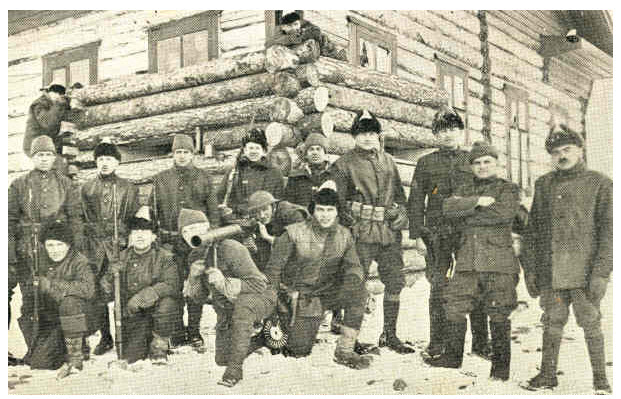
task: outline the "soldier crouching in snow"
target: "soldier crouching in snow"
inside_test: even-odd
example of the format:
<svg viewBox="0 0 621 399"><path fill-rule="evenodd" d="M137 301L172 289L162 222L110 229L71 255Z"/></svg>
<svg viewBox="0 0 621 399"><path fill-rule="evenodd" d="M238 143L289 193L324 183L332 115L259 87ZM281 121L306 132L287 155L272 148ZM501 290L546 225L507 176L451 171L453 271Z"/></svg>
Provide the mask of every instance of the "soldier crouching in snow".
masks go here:
<svg viewBox="0 0 621 399"><path fill-rule="evenodd" d="M322 188L308 207L312 217L307 220L287 226L286 232L276 239L271 257L266 268L266 272L274 289L284 288L291 299L291 316L287 346L285 352L297 357L310 354L325 310L329 309L344 308L346 312L335 352L335 362L357 369L367 368L370 364L370 358L358 355L354 350L355 344L363 318L366 296L362 268L356 252L355 243L349 230L338 223L338 197L335 191L329 188Z"/></svg>
<svg viewBox="0 0 621 399"><path fill-rule="evenodd" d="M564 326L567 322L571 303L578 324L583 330L591 363L595 393L610 394L612 390L607 380L604 341L601 325L600 302L605 294L613 264L613 181L598 172L587 170L583 158L583 140L580 135L561 125L559 129L553 129L545 142L546 150L550 153L556 170L540 177L535 184L535 192L521 258L529 293L534 297L540 296L540 303L544 312L542 320L544 324L541 365L540 372L523 387L530 390L551 389L558 385L557 376L557 365Z"/></svg>
<svg viewBox="0 0 621 399"><path fill-rule="evenodd" d="M124 359L129 363L149 357L153 362L166 361L170 338L173 332L178 310L178 281L177 270L172 253L156 245L153 220L149 207L142 207L135 216L131 218L128 225L130 232L127 249L121 252L119 261L111 263L100 283L104 292L111 296L113 289L113 277L116 272L120 273L122 303Z"/></svg>
<svg viewBox="0 0 621 399"><path fill-rule="evenodd" d="M231 387L243 379L243 362L248 355L263 344L253 338L253 326L272 314L275 308L276 293L270 289L266 276L258 270L246 248L237 241L227 238L240 233L240 226L233 225L211 230L207 217L200 211L182 209L179 216L179 233L187 244L193 248L188 258L190 273L184 285L184 296L197 303L206 303L209 293L212 292L212 303L217 315L215 363L227 368L218 384Z"/></svg>
<svg viewBox="0 0 621 399"><path fill-rule="evenodd" d="M519 208L519 188L513 183L497 176L497 152L491 145L477 141L470 152L470 161L474 176L464 182L451 197L444 200L442 213L452 220L461 235L460 244L457 250L456 263L452 265L446 290L447 338L445 352L439 356L425 359L426 364L437 367L459 368L462 364L467 321L465 316L472 311L479 301L483 303L485 313L489 315L492 339L492 362L490 378L508 381L510 371L511 345L511 321L507 318L517 306L516 286L519 280L519 266L513 254L511 229Z"/></svg>

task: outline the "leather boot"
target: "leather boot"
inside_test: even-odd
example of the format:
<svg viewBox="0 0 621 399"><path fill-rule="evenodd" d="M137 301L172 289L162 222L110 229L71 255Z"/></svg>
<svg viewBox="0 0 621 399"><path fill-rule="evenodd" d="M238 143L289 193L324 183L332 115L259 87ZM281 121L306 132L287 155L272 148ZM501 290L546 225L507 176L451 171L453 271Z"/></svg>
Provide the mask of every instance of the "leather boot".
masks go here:
<svg viewBox="0 0 621 399"><path fill-rule="evenodd" d="M164 364L168 361L167 354L169 347L169 338L165 338L154 332L153 333L153 337L150 344L149 351L149 358L153 363L160 364L160 363Z"/></svg>
<svg viewBox="0 0 621 399"><path fill-rule="evenodd" d="M472 338L472 342L471 353L484 359L489 360L491 355L490 343L488 337L489 334L488 329L488 318L479 305L469 314L470 322L470 326Z"/></svg>
<svg viewBox="0 0 621 399"><path fill-rule="evenodd" d="M608 394L612 392L606 376L606 367L604 343L604 337L599 326L590 330L585 329L585 338L592 368L594 389L596 394Z"/></svg>
<svg viewBox="0 0 621 399"><path fill-rule="evenodd" d="M242 365L235 365L229 364L227 367L220 381L218 381L218 385L229 387L229 388L234 386L243 379L243 372Z"/></svg>
<svg viewBox="0 0 621 399"><path fill-rule="evenodd" d="M70 375L72 369L78 370L82 370L83 368L82 337L73 338L69 338L65 337L65 343L67 352L66 357L66 362L62 365L57 374L57 379L61 379L66 377Z"/></svg>
<svg viewBox="0 0 621 399"><path fill-rule="evenodd" d="M109 328L101 328L101 338L99 342L95 348L93 354L97 356L103 355L109 351L114 348L114 344L113 339L110 333Z"/></svg>
<svg viewBox="0 0 621 399"><path fill-rule="evenodd" d="M342 309L338 309L340 310L333 310L333 314L330 326L331 326L331 332L338 335L342 331L340 331L342 323L343 323L343 313Z"/></svg>
<svg viewBox="0 0 621 399"><path fill-rule="evenodd" d="M432 358L425 358L424 362L433 367L456 368L460 368L463 362L463 358L465 335L467 327L466 318L458 322L452 321L447 321L446 330L448 334L444 353L439 356Z"/></svg>
<svg viewBox="0 0 621 399"><path fill-rule="evenodd" d="M546 326L544 328L542 348L542 357L540 371L536 376L531 379L522 387L528 390L534 391L538 391L546 389L552 389L558 385L557 375L557 366L560 347L560 343L562 338L562 329Z"/></svg>
<svg viewBox="0 0 621 399"><path fill-rule="evenodd" d="M399 311L400 301L393 301L385 299L383 303L384 307L384 329L379 339L379 347L386 347L400 354L404 354L415 353L414 349L404 344L396 335L396 327Z"/></svg>
<svg viewBox="0 0 621 399"><path fill-rule="evenodd" d="M510 335L511 329L511 320L506 320L501 322L491 322L492 347L493 347L491 358L492 362L490 378L504 381L509 380L511 355L511 339Z"/></svg>
<svg viewBox="0 0 621 399"><path fill-rule="evenodd" d="M371 362L371 358L367 356L361 356L354 351L355 344L359 331L349 327L343 326L341 328L341 334L337 341L337 345L335 350L334 359L336 363L341 364L354 369L365 369L369 367Z"/></svg>

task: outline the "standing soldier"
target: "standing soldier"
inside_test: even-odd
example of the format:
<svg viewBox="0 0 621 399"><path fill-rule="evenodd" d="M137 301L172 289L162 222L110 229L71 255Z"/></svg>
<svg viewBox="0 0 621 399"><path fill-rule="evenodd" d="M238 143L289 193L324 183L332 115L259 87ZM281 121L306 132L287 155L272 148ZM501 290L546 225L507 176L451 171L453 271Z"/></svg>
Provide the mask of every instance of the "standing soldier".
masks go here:
<svg viewBox="0 0 621 399"><path fill-rule="evenodd" d="M238 242L227 238L239 231L239 226L228 226L210 231L210 223L202 212L183 209L179 217L179 231L188 246L194 248L189 257L191 268L184 290L185 294L194 301L201 303L206 302L208 292L212 293L214 309L217 313L215 362L218 366L227 366L219 384L230 388L243 379L243 363L248 354L260 346L259 342L252 338L253 326L272 314L275 308L276 293L270 289L267 277L257 269L247 249ZM210 233L212 238L206 239Z"/></svg>
<svg viewBox="0 0 621 399"><path fill-rule="evenodd" d="M439 356L425 359L426 364L436 367L460 368L462 364L467 321L465 316L473 310L478 303L482 303L491 320L492 346L491 378L505 381L509 379L511 352L511 321L507 318L517 306L516 286L519 280L519 265L513 254L511 230L519 208L519 188L513 183L497 176L497 151L490 145L484 142L476 142L473 147L469 157L474 176L465 181L450 197L444 200L443 209L444 215L454 221L460 236L460 244L456 250L456 261L449 273L449 280L445 289L447 322L445 352Z"/></svg>
<svg viewBox="0 0 621 399"><path fill-rule="evenodd" d="M58 171L52 169L56 155L55 147L50 137L46 136L40 136L33 140L30 153L35 169L26 174L15 179L10 185L8 193L8 252L9 272L15 274L9 279L19 283L23 293L32 286L32 269L34 265L34 250L33 237L40 233L40 227L55 220L60 220L67 223L73 234L73 248L78 252L82 249L83 243L82 225L80 215L78 197L70 179L63 175ZM33 333L31 315L28 311L28 305L24 302L22 313L19 323L30 353L32 349L31 339Z"/></svg>
<svg viewBox="0 0 621 399"><path fill-rule="evenodd" d="M110 262L119 260L114 258L114 251L115 239L119 239L120 250L126 248L128 232L127 223L137 210L137 190L131 182L117 176L115 172L121 160L121 155L115 144L102 142L95 147L94 152L98 173L96 177L81 186L81 199L82 213L87 241L85 254L88 258L92 269L97 277L98 306L97 313L94 317L96 326L101 332L101 339L94 351L94 355L101 355L113 348L113 341L110 331L110 326L108 313L107 298L100 292L99 281L106 272ZM117 226L116 233L119 237L115 237L115 225ZM114 220L116 214L117 220Z"/></svg>
<svg viewBox="0 0 621 399"><path fill-rule="evenodd" d="M309 207L312 217L307 220L287 226L286 232L276 239L274 249L266 269L266 273L275 291L282 289L292 298L291 303L291 310L289 334L286 348L289 353L296 357L306 356L311 353L323 314L325 309L345 308L345 317L342 327L342 333L338 340L333 361L355 369L361 369L370 367L370 358L358 355L354 350L356 341L363 319L366 296L363 281L363 270L356 252L355 242L349 230L338 223L338 197L335 191L329 188L323 188L315 196Z"/></svg>
<svg viewBox="0 0 621 399"><path fill-rule="evenodd" d="M401 354L412 353L413 349L403 344L397 336L396 331L400 302L400 294L406 283L402 270L404 266L401 247L401 230L407 226L406 199L397 168L393 158L380 147L381 126L378 120L366 110L356 116L351 131L357 144L353 150L339 158L332 166L332 173L337 186L341 219L345 223L351 226L366 280L369 273L369 268L373 259L377 262L381 281L385 286L383 307L384 311L384 327L379 342L379 346L385 346Z"/></svg>
<svg viewBox="0 0 621 399"><path fill-rule="evenodd" d="M219 225L219 214L216 193L211 177L203 170L193 165L194 153L194 146L191 136L179 134L174 137L172 148L174 163L173 167L158 174L154 178L154 188L153 193L160 240L171 248L175 257L180 282L186 278L189 268L186 260L189 250L177 232L177 224L179 213L182 208L199 210L208 215L215 227ZM182 319L178 320L178 330L173 338L173 346L188 342L198 351L202 351L204 344L203 338L200 334L200 322L202 314L202 305L197 306L189 302L187 304L188 319L187 338ZM180 317L183 317L183 301L179 301L180 311Z"/></svg>
<svg viewBox="0 0 621 399"><path fill-rule="evenodd" d="M449 268L452 254L456 252L456 236L450 221L442 215L442 204L444 199L450 197L461 184L472 177L468 152L459 148L464 136L464 124L459 115L452 109L446 108L436 112L432 125L432 131L441 147L439 151L426 155L419 159L411 184L408 207L409 223L409 238L417 240L417 248L427 248L425 275L430 284L429 308L430 326L430 342L423 355L431 358L441 355L444 349L445 338L447 334L443 292L447 282L446 274ZM481 311L480 306L476 306L470 314L470 322L472 333L472 353L486 358L489 354L487 316Z"/></svg>
<svg viewBox="0 0 621 399"><path fill-rule="evenodd" d="M521 259L529 292L534 297L540 296L540 304L544 311L543 320L544 325L541 366L540 373L529 381L526 388L531 390L550 389L558 385L557 376L557 365L563 329L568 319L570 303L573 308L578 325L583 329L592 368L595 393L608 394L612 392L607 379L603 334L601 328L600 300L604 297L613 265L613 181L597 172L587 169L583 159L583 138L561 124L560 129L553 129L546 141L546 150L550 153L556 170L540 177L535 184L534 198L526 234L524 238L523 255Z"/></svg>
<svg viewBox="0 0 621 399"><path fill-rule="evenodd" d="M121 282L123 338L124 352L122 356L129 363L149 357L154 362L166 362L169 343L178 315L177 299L179 294L177 269L172 253L155 244L154 224L149 207L144 206L129 220L128 227L130 231L128 248L120 254L120 261L111 263L102 281L102 289L108 296L113 294L114 274L119 273Z"/></svg>
<svg viewBox="0 0 621 399"><path fill-rule="evenodd" d="M30 105L23 143L23 149L26 154L30 153L31 144L34 139L40 136L45 135L50 137L54 143L57 152L62 148L60 132L61 122L69 109L69 102L65 96L66 90L64 86L57 84L53 84L48 87L41 89L42 95L38 98Z"/></svg>

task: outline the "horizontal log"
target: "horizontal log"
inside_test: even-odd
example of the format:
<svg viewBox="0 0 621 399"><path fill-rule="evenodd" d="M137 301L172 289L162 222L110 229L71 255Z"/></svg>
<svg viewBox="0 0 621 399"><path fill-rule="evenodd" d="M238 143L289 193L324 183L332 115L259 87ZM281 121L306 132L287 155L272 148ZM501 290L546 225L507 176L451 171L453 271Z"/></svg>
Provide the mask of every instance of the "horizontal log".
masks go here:
<svg viewBox="0 0 621 399"><path fill-rule="evenodd" d="M274 86L274 75L262 73L184 89L164 92L151 95L86 107L76 120L81 129L106 124L141 118L205 106L264 96L272 94ZM295 82L299 85L297 79L291 77Z"/></svg>
<svg viewBox="0 0 621 399"><path fill-rule="evenodd" d="M328 105L330 98L329 88L322 86L320 87L309 87L301 90L295 99L297 104L305 114L309 114L319 112L323 112Z"/></svg>
<svg viewBox="0 0 621 399"><path fill-rule="evenodd" d="M275 100L271 109L270 116L270 121L282 122L292 124L296 123L303 118L304 114L296 102L290 99L282 97L280 97Z"/></svg>
<svg viewBox="0 0 621 399"><path fill-rule="evenodd" d="M313 64L316 70L320 81L350 88L366 92L402 100L414 104L437 108L448 103L448 94L443 90L439 90L392 75L382 73L364 68L355 67L347 63L322 57ZM315 71L308 69L310 75ZM308 80L310 82L313 77L309 75Z"/></svg>
<svg viewBox="0 0 621 399"><path fill-rule="evenodd" d="M273 76L273 90L274 94L282 97L293 98L297 96L301 89L301 84L294 74L288 72L282 71L271 75Z"/></svg>
<svg viewBox="0 0 621 399"><path fill-rule="evenodd" d="M317 133L323 133L326 137L330 137L334 130L334 122L330 114L326 112L320 113L315 113L304 116L296 125L296 127L300 132L304 138L309 134L314 132Z"/></svg>
<svg viewBox="0 0 621 399"><path fill-rule="evenodd" d="M104 103L149 95L161 92L202 85L246 75L256 74L265 71L265 52L256 52L228 58L212 60L206 63L178 69L168 73L159 73L124 77L99 84L87 86L82 89L73 91L71 95L85 105L91 105Z"/></svg>
<svg viewBox="0 0 621 399"><path fill-rule="evenodd" d="M413 104L392 98L377 95L358 90L331 84L325 84L330 93L329 100L329 104L338 108L354 111L360 111L367 110L380 117L421 126L431 127L431 123L436 111L432 108Z"/></svg>

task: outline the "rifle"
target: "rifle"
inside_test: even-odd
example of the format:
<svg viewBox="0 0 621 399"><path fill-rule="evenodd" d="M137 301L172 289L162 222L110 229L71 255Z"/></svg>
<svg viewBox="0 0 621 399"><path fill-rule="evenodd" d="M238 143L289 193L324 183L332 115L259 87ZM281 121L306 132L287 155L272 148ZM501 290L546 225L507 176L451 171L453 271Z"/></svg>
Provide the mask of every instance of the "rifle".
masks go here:
<svg viewBox="0 0 621 399"><path fill-rule="evenodd" d="M30 339L30 343L28 351L31 355L37 340L39 329L39 233L40 223L34 221L32 212L33 200L32 189L29 187L29 217L32 224L31 233L33 260L30 264L31 271L33 282L34 306L32 318L32 331Z"/></svg>
<svg viewBox="0 0 621 399"><path fill-rule="evenodd" d="M122 321L123 315L122 311L121 284L121 278L120 273L118 270L114 272L114 303L115 325L115 341L118 359L122 360L124 356L123 333L123 325ZM119 262L120 258L118 223L118 210L116 184L113 184L112 190L113 190L112 198L114 225L113 250L113 262Z"/></svg>

